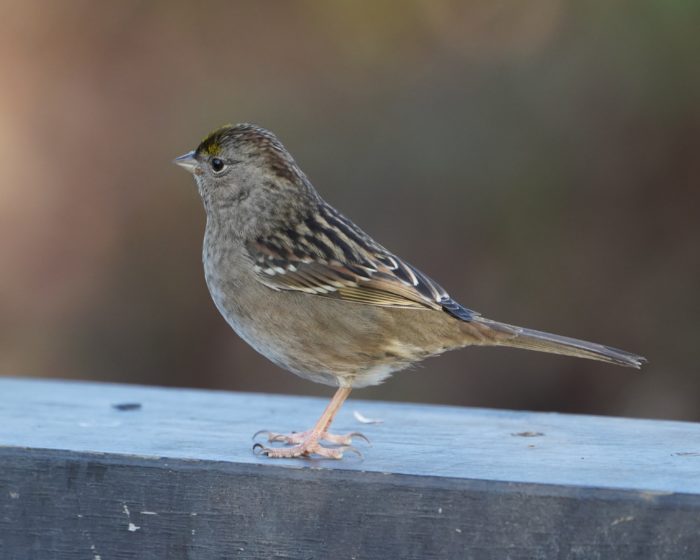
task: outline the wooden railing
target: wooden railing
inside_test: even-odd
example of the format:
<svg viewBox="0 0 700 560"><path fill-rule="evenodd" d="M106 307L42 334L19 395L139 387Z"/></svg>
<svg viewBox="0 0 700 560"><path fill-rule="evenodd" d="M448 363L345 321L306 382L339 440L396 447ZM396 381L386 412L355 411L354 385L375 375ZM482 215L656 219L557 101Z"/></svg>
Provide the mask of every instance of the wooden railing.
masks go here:
<svg viewBox="0 0 700 560"><path fill-rule="evenodd" d="M336 431L363 431L374 446L362 447L364 460L351 454L342 460L272 460L252 454L251 434L263 428L281 431L305 429L313 423L325 404L321 399L103 384L0 378L0 556L1 560L224 559L523 559L700 559L700 424L461 408L349 400L333 425ZM362 425L352 412L384 421Z"/></svg>

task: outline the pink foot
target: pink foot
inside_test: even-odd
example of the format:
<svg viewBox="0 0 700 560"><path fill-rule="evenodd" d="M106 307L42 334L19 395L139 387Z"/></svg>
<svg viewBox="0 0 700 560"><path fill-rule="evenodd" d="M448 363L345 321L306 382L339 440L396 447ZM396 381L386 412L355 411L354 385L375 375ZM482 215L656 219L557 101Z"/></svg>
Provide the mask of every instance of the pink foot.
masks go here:
<svg viewBox="0 0 700 560"><path fill-rule="evenodd" d="M286 444L297 445L312 438L314 433L312 429L302 432L293 432L290 434L277 433L266 430L260 430L254 434L253 439L255 439L260 435L266 434L268 442L281 442ZM362 439L369 444L369 439L363 434L359 432L353 432L346 434L333 434L329 432L323 432L320 436L313 438L317 441L325 441L334 445L345 446L351 445L353 438L357 438Z"/></svg>
<svg viewBox="0 0 700 560"><path fill-rule="evenodd" d="M360 451L351 446L344 446L329 448L323 446L317 442L305 442L291 447L273 448L264 447L261 443L256 443L253 447L253 451L257 454L264 455L271 458L301 458L308 457L315 455L325 458L334 459L342 459L344 452L355 452L361 458L363 457Z"/></svg>

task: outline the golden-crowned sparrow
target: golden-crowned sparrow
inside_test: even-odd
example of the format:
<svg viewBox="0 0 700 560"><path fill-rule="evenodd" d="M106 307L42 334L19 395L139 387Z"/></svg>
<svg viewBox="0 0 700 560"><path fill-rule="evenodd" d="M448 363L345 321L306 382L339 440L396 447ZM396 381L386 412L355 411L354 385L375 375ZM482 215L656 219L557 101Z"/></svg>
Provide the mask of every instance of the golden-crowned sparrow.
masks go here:
<svg viewBox="0 0 700 560"><path fill-rule="evenodd" d="M313 454L339 459L357 434L335 435L328 432L332 420L352 388L378 384L394 372L441 352L472 345L506 346L587 358L638 368L646 361L640 356L598 344L496 322L460 305L435 281L374 241L351 221L324 201L278 139L269 131L250 124L228 125L213 132L194 150L174 160L194 175L207 215L203 257L206 282L216 306L232 328L255 349L281 367L309 380L339 387L328 406L312 430L286 435L267 432L269 441L287 442L288 447L265 447L256 443L257 450L271 457L299 457ZM320 441L334 444L326 448Z"/></svg>

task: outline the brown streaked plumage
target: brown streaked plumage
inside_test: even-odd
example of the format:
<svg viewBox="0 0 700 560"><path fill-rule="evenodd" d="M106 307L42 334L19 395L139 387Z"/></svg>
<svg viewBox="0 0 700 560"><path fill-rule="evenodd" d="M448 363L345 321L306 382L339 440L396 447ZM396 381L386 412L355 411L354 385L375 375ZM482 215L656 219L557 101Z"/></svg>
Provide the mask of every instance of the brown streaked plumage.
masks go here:
<svg viewBox="0 0 700 560"><path fill-rule="evenodd" d="M339 387L329 406L312 430L290 435L268 433L268 440L286 442L290 447L264 447L256 443L256 448L270 457L296 457L314 454L339 459L357 433L339 437L328 432L331 421L352 388L380 383L392 373L433 355L470 345L506 346L587 358L638 368L646 361L642 357L610 347L492 321L456 302L437 282L386 249L323 200L274 134L249 123L220 128L203 140L196 150L174 160L194 174L207 214L203 256L206 281L215 304L232 328L250 345L277 364L307 379ZM333 447L321 446L321 441L330 442Z"/></svg>

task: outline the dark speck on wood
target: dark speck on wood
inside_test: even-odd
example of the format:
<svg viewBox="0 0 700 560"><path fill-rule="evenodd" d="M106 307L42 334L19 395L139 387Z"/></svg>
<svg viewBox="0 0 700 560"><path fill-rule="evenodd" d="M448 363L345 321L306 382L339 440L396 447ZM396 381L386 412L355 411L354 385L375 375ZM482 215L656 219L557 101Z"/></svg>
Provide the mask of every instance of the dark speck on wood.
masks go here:
<svg viewBox="0 0 700 560"><path fill-rule="evenodd" d="M142 407L141 403L120 403L116 404L113 404L112 407L120 411L129 411L138 410Z"/></svg>

